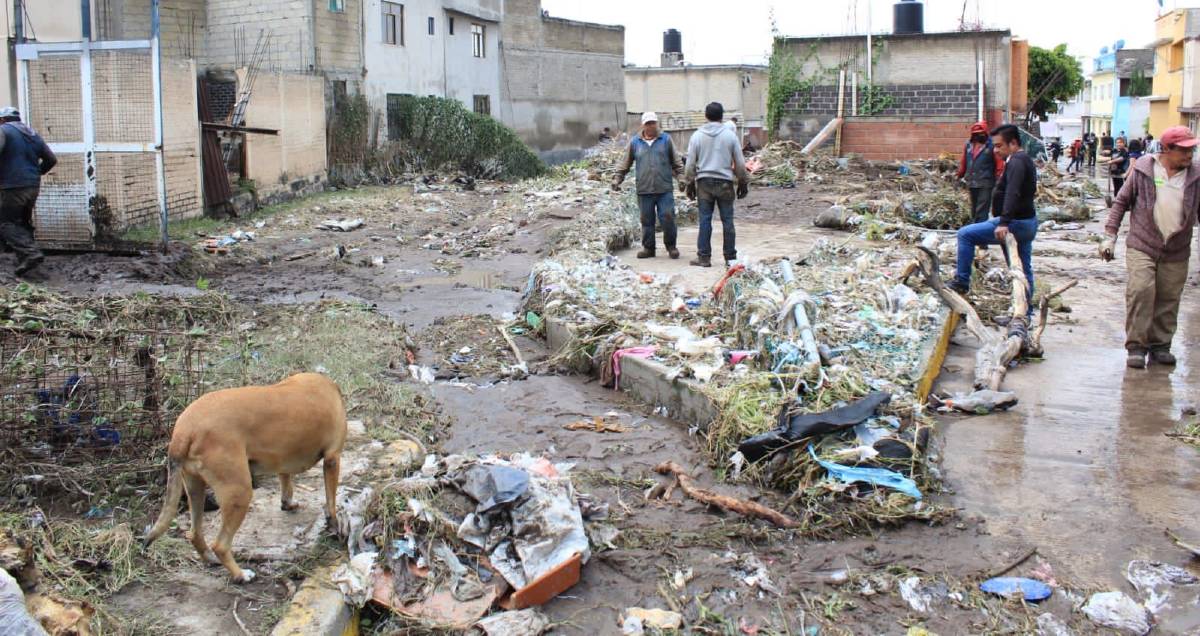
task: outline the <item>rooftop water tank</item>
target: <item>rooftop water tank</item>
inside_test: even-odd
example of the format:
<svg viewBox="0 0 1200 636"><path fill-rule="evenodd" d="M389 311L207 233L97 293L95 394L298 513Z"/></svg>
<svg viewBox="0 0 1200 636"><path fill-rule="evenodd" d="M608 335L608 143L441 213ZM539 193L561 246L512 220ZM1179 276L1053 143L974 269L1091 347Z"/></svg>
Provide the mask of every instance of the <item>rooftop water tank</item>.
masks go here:
<svg viewBox="0 0 1200 636"><path fill-rule="evenodd" d="M675 29L669 29L663 33L663 53L681 53L682 49L681 32Z"/></svg>
<svg viewBox="0 0 1200 636"><path fill-rule="evenodd" d="M923 3L918 0L902 0L894 5L894 34L919 34L924 32L923 25Z"/></svg>

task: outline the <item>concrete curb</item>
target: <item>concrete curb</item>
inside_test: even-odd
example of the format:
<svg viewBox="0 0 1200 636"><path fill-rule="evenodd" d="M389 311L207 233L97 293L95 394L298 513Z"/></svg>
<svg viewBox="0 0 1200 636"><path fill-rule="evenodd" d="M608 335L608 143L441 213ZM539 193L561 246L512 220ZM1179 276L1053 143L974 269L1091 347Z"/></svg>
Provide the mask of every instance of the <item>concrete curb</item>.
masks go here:
<svg viewBox="0 0 1200 636"><path fill-rule="evenodd" d="M291 600L287 611L271 632L271 636L359 636L358 610L346 604L339 589L330 582L332 574L337 564L317 569L306 578Z"/></svg>
<svg viewBox="0 0 1200 636"><path fill-rule="evenodd" d="M621 362L621 389L652 408L665 407L673 418L697 427L703 432L719 415L719 408L703 390L701 384L693 379L672 377L673 369L653 360L637 358L624 358ZM925 403L946 357L950 340L958 324L959 316L944 307L939 316L940 327L935 338L926 346L915 392L918 402ZM551 351L561 352L569 347L576 338L574 326L554 317L545 317L547 342ZM598 368L588 363L589 368L583 369L583 360L577 360L576 370L592 373L598 372Z"/></svg>

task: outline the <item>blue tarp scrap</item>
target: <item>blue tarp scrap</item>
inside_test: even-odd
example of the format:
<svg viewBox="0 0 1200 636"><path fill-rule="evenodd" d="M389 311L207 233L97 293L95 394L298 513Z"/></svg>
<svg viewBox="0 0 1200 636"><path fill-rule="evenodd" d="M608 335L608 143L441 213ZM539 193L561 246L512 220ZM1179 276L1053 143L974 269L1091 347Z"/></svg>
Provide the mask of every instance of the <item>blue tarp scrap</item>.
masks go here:
<svg viewBox="0 0 1200 636"><path fill-rule="evenodd" d="M880 468L856 467L846 466L823 460L818 458L811 443L808 450L813 459L820 465L827 470L832 477L846 483L862 482L890 488L919 500L923 497L914 481L894 471Z"/></svg>

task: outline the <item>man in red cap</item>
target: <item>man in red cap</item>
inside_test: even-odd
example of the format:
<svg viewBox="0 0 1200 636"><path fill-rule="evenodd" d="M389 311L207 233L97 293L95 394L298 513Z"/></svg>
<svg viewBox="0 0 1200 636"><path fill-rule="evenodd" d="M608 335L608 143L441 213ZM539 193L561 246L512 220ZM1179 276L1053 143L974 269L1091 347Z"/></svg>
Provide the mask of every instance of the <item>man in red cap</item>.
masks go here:
<svg viewBox="0 0 1200 636"><path fill-rule="evenodd" d="M1147 355L1156 363L1171 366L1177 362L1170 349L1175 330L1182 291L1186 281L1191 239L1200 204L1200 169L1193 164L1193 155L1199 141L1185 125L1166 129L1161 138L1162 151L1155 155L1145 155L1137 160L1128 178L1113 202L1105 229L1107 235L1099 250L1102 259L1109 262L1114 258L1116 239L1126 211L1130 213L1130 228L1126 242L1126 258L1128 274L1126 297L1126 333L1127 365L1131 368L1145 368Z"/></svg>
<svg viewBox="0 0 1200 636"><path fill-rule="evenodd" d="M957 175L958 179L964 180L969 190L973 224L987 221L991 217L992 195L997 181L1003 170L1003 162L996 159L993 146L988 134L988 128L986 122L977 122L970 128L971 138L965 145Z"/></svg>

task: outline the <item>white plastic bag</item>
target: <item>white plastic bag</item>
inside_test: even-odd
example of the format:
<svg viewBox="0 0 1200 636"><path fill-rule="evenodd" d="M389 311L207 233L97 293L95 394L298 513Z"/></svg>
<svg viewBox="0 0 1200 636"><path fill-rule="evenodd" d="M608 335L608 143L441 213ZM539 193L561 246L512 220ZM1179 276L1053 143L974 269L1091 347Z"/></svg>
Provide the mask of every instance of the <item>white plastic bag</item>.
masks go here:
<svg viewBox="0 0 1200 636"><path fill-rule="evenodd" d="M0 568L0 633L9 636L46 636L46 633L39 623L29 615L26 607L24 594L15 579L4 570Z"/></svg>

